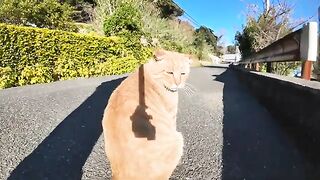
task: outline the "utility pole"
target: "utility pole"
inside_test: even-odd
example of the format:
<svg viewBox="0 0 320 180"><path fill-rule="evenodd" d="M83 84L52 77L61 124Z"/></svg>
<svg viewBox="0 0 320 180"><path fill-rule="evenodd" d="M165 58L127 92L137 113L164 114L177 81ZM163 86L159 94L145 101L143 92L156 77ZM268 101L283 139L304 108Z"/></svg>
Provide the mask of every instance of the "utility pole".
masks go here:
<svg viewBox="0 0 320 180"><path fill-rule="evenodd" d="M265 10L265 12L268 12L270 8L270 0L264 0Z"/></svg>
<svg viewBox="0 0 320 180"><path fill-rule="evenodd" d="M265 9L265 13L267 13L270 9L270 0L264 0ZM267 62L267 71L268 73L272 73L272 63L271 62Z"/></svg>

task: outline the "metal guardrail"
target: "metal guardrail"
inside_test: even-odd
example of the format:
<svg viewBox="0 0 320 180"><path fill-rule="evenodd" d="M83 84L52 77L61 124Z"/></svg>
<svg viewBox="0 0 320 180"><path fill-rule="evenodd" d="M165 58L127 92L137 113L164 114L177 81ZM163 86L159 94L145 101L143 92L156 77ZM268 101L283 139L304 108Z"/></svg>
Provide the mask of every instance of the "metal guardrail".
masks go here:
<svg viewBox="0 0 320 180"><path fill-rule="evenodd" d="M300 42L302 31L302 29L298 29L300 30L295 31L273 43L256 53L240 61L239 64L257 63L266 62L274 62L295 61L300 61Z"/></svg>
<svg viewBox="0 0 320 180"><path fill-rule="evenodd" d="M284 37L274 42L268 46L261 50L241 60L238 64L250 64L266 63L268 64L267 69L268 73L271 69L271 62L280 62L303 61L303 65L304 77L306 79L310 79L311 73L312 62L317 60L318 48L318 24L315 22L310 22L302 28L296 31L291 33Z"/></svg>

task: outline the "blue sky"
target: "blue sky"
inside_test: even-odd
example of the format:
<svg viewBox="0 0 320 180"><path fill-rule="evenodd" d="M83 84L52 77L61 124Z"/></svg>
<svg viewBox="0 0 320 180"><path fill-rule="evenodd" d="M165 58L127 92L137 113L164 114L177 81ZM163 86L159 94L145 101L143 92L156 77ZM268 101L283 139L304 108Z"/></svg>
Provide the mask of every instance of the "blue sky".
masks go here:
<svg viewBox="0 0 320 180"><path fill-rule="evenodd" d="M233 43L234 36L236 31L241 29L246 20L244 15L248 4L258 4L259 8L263 8L262 0L173 0L182 8L193 18L200 24L208 27L214 30L216 34L224 34L223 40L227 45ZM320 5L320 0L286 0L294 5L293 15L292 19L300 19L302 18L307 19L312 16L315 16L312 20L316 21L318 16L317 14L317 10Z"/></svg>

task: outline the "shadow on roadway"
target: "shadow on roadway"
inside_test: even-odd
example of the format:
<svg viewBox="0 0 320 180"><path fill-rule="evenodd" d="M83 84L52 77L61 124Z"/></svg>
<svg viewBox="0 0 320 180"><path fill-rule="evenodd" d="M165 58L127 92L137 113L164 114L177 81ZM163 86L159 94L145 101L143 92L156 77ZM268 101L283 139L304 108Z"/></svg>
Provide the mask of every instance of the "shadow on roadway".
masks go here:
<svg viewBox="0 0 320 180"><path fill-rule="evenodd" d="M112 81L104 82L96 88L95 92L89 97L76 109L70 114L40 143L38 147L19 164L10 175L9 180L30 180L59 180L57 179L70 180L81 179L82 175L82 168L96 143L102 132L102 127L101 123L105 107L112 92L125 78L121 78Z"/></svg>
<svg viewBox="0 0 320 180"><path fill-rule="evenodd" d="M227 64L222 64L220 65L207 65L203 67L208 68L215 68L218 69L216 68L221 69L227 69L229 65Z"/></svg>
<svg viewBox="0 0 320 180"><path fill-rule="evenodd" d="M247 88L241 85L235 74L232 70L228 69L220 75L213 75L214 79L224 83L223 96L224 115L223 122L223 150L222 154L223 162L222 180L253 179L284 179L297 180L305 179L304 159L302 157L292 141L273 118L267 110L262 106L258 102L252 95L250 95Z"/></svg>

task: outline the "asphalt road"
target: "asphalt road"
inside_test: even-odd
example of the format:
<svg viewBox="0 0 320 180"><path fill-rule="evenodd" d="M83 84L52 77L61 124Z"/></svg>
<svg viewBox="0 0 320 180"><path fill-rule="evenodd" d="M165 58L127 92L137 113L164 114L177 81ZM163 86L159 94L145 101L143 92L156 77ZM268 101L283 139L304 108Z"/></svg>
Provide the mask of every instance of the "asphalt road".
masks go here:
<svg viewBox="0 0 320 180"><path fill-rule="evenodd" d="M0 179L20 180L41 180L48 179L56 180L60 179L69 180L84 179L91 180L110 179L111 172L103 150L103 144L101 122L102 115L109 96L123 78L118 76L65 81L48 84L13 88L0 91ZM224 68L193 68L189 82L196 91L190 95L189 91L180 91L180 96L178 118L178 130L182 132L185 141L183 158L170 179L221 179L225 180L242 179L306 179L305 160L290 138L279 126L276 120L249 94L247 89L241 85L232 71ZM142 171L140 173L153 173Z"/></svg>

